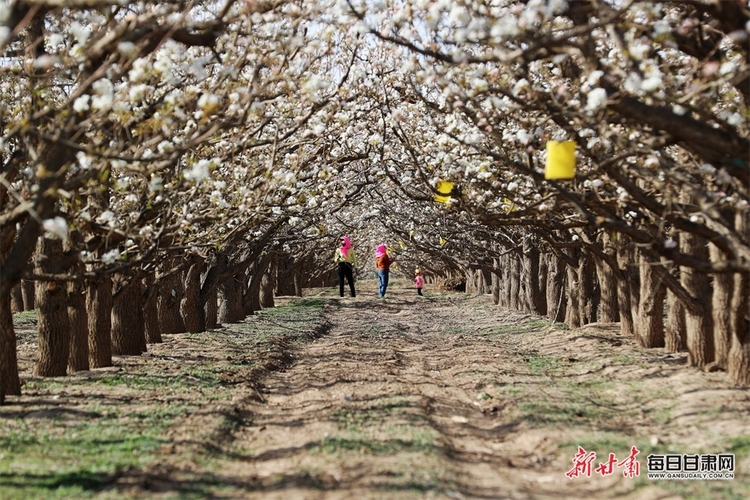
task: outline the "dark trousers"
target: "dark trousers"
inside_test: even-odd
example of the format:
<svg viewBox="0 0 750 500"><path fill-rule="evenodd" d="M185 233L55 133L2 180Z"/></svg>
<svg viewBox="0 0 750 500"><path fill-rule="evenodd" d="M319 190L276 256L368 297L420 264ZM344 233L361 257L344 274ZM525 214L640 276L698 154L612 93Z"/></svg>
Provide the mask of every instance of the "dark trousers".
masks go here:
<svg viewBox="0 0 750 500"><path fill-rule="evenodd" d="M355 298L355 290L353 274L353 267L347 263L341 262L338 266L338 272L340 295L342 298L344 295L344 278L346 277L349 285L351 296Z"/></svg>
<svg viewBox="0 0 750 500"><path fill-rule="evenodd" d="M417 291L418 295L422 296L423 295L422 292L422 288L417 288Z"/></svg>

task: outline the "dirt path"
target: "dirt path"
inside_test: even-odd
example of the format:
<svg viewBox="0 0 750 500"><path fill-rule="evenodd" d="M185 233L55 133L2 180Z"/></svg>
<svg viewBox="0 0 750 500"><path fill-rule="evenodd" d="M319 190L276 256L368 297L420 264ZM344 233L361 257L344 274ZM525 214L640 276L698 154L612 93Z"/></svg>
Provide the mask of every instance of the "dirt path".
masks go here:
<svg viewBox="0 0 750 500"><path fill-rule="evenodd" d="M278 303L296 301L211 332L170 335L140 356L116 356L112 367L80 372L56 380L32 376L37 351L33 321L19 329L19 362L25 393L0 409L0 498L40 498L353 499L677 499L750 499L750 393L729 387L724 373L704 373L685 367L685 356L639 349L612 324L589 325L576 331L551 326L545 319L496 308L489 297L438 293L428 288L426 297L418 297L409 283L394 281L385 300L376 298L375 282L364 280L355 299L339 299L333 289L310 290L308 302L278 297ZM734 480L648 480L647 455L735 454ZM567 477L579 447L597 456L577 477ZM635 446L640 476L628 477L627 459ZM598 466L616 456L609 475Z"/></svg>
<svg viewBox="0 0 750 500"><path fill-rule="evenodd" d="M417 297L412 289L394 282L387 299L375 299L374 282L361 282L358 299L333 299L326 311L333 330L300 353L291 369L268 376L261 391L265 402L251 405L252 423L234 436L248 451L247 461L227 463L222 472L229 477L247 477L256 484L257 498L514 498L666 499L673 498L748 498L747 460L737 465L738 477L733 481L652 481L645 478L647 453L744 453L750 434L747 392L728 389L722 374L702 374L684 367L684 356L661 356L654 352L642 353L627 339L620 338L616 325L593 325L577 331L556 330L536 317L498 310L487 297L449 296ZM579 445L598 454L594 467L612 452L622 461L636 445L642 476L629 479L619 467L611 474L566 478Z"/></svg>

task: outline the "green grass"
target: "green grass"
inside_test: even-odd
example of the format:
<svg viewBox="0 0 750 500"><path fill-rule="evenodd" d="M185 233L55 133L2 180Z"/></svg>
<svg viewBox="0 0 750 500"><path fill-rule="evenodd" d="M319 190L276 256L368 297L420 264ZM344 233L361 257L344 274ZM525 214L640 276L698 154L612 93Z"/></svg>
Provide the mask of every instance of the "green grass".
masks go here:
<svg viewBox="0 0 750 500"><path fill-rule="evenodd" d="M327 436L323 441L309 445L310 449L319 453L337 455L347 452L353 452L357 454L391 456L402 453L437 453L441 449L436 444L435 435L431 431L425 430L414 431L407 427L399 430L394 429L392 433L401 436L383 440L361 437L353 437Z"/></svg>
<svg viewBox="0 0 750 500"><path fill-rule="evenodd" d="M15 313L13 315L13 325L30 324L37 324L38 320L37 314L36 310L32 310Z"/></svg>
<svg viewBox="0 0 750 500"><path fill-rule="evenodd" d="M231 392L226 386L225 376L236 376L227 383L246 383L243 373L270 357L323 334L328 329L320 310L330 301L316 298L291 301L280 307L266 309L240 323L212 331L182 335L191 342L193 349L151 356L163 366L162 372L155 372L150 362L131 364L128 359L121 360L125 369L92 372L85 376L45 378L25 375L21 403L0 405L0 499L41 499L122 498L127 493L117 488L108 493L101 489L122 474L140 474L154 464L172 460L187 460L210 472L224 457L237 453L232 434L246 424L246 416L236 412L225 399ZM226 488L209 472L174 486L170 498L207 498ZM184 434L180 427L193 424L199 426L190 432L189 439L174 452L164 448L175 444L174 428L178 443ZM36 322L36 312L14 314L14 323L23 324ZM218 342L231 356L216 359L208 348Z"/></svg>
<svg viewBox="0 0 750 500"><path fill-rule="evenodd" d="M0 432L0 498L81 498L90 496L112 474L126 469L143 467L157 459L156 450L165 443L164 431L175 414L163 411L161 414L145 415L125 421L116 415L99 414L95 419L73 424L54 420L47 422L41 420L28 424L23 420L3 421Z"/></svg>

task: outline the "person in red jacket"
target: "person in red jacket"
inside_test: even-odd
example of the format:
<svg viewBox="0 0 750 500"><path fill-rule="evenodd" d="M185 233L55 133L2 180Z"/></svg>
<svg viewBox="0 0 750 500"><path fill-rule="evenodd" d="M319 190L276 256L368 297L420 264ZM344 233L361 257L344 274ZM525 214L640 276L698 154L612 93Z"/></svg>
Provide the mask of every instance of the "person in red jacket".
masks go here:
<svg viewBox="0 0 750 500"><path fill-rule="evenodd" d="M375 253L377 273L380 284L378 297L382 298L385 296L389 280L389 270L390 266L395 260L391 259L387 252L387 248L385 244L379 244Z"/></svg>
<svg viewBox="0 0 750 500"><path fill-rule="evenodd" d="M414 280L416 287L418 295L422 296L422 289L424 285L424 276L421 270L416 268L415 272L416 276Z"/></svg>

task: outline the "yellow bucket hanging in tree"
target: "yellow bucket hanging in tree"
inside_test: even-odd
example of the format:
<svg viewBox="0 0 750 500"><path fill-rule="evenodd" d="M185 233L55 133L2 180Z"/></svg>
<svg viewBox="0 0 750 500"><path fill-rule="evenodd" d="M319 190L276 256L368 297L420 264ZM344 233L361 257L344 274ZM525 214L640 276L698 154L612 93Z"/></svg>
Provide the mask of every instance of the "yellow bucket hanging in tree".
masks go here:
<svg viewBox="0 0 750 500"><path fill-rule="evenodd" d="M453 188L453 183L448 181L438 181L436 189L439 193L434 196L434 200L441 203L447 203L451 198L450 194Z"/></svg>
<svg viewBox="0 0 750 500"><path fill-rule="evenodd" d="M570 179L574 178L575 172L575 155L576 145L575 141L548 141L546 146L547 150L547 155L545 169L545 179Z"/></svg>

